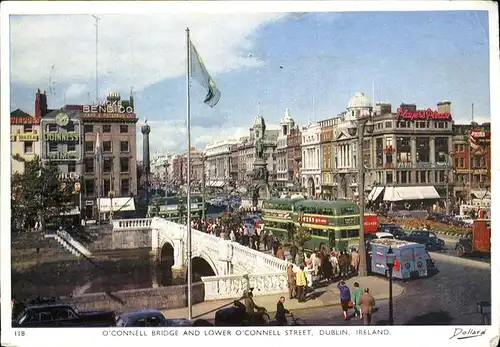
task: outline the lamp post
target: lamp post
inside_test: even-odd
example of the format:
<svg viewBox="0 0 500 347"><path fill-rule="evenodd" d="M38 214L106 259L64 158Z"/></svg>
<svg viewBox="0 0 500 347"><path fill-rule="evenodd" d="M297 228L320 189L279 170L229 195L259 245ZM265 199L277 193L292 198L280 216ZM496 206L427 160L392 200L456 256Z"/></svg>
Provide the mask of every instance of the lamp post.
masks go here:
<svg viewBox="0 0 500 347"><path fill-rule="evenodd" d="M357 136L357 155L358 177L358 192L360 204L359 205L360 222L359 233L359 253L360 257L359 272L359 276L367 276L367 258L364 234L364 213L365 207L364 184L364 173L363 150L364 137L365 129L368 134L374 133L374 125L372 121L372 110L370 109L367 115L363 115L358 111L356 122L348 130L350 136Z"/></svg>
<svg viewBox="0 0 500 347"><path fill-rule="evenodd" d="M389 249L386 254L386 264L388 268L389 274L389 325L394 325L393 312L393 269L396 258L396 256L393 251L391 246Z"/></svg>
<svg viewBox="0 0 500 347"><path fill-rule="evenodd" d="M108 192L108 196L110 200L110 218L109 216L110 221L110 225L114 224L113 223L114 209L113 203L113 199L115 196L113 189Z"/></svg>
<svg viewBox="0 0 500 347"><path fill-rule="evenodd" d="M454 155L454 153L452 152L448 154L444 152L440 152L439 154L440 156L445 158L446 162L446 210L446 214L449 215L450 213L450 208L451 206L449 193L450 175L450 169L452 165L453 161L452 159Z"/></svg>
<svg viewBox="0 0 500 347"><path fill-rule="evenodd" d="M206 183L205 162L205 156L202 152L201 156L202 166L202 231L205 231L206 215L206 195L205 197L206 191Z"/></svg>

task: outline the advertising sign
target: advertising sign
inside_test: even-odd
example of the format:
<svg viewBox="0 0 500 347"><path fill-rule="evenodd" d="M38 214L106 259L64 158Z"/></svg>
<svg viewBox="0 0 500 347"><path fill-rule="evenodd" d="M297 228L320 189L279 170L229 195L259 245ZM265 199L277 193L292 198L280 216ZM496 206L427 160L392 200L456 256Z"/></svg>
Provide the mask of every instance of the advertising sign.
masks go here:
<svg viewBox="0 0 500 347"><path fill-rule="evenodd" d="M106 101L95 104L82 106L82 111L84 114L84 118L89 119L136 119L136 116L134 112L134 108L130 104L125 104L120 100L115 100L111 101Z"/></svg>
<svg viewBox="0 0 500 347"><path fill-rule="evenodd" d="M34 124L32 125L40 124L40 120L41 119L29 116L28 116L24 117L11 117L10 120L11 125L25 125Z"/></svg>
<svg viewBox="0 0 500 347"><path fill-rule="evenodd" d="M65 131L49 132L47 130L47 125L54 124L58 126L61 130L69 124L70 120L67 114L63 112L57 114L56 119L42 119L41 132L41 138L42 142L41 155L42 160L63 161L76 161L81 159L81 138L80 133L75 131L69 132ZM67 151L67 143L75 143L75 150L71 151ZM55 143L59 143L62 145L57 147L57 151L50 151L51 147ZM74 124L76 129L79 129L80 125L80 120L71 120Z"/></svg>
<svg viewBox="0 0 500 347"><path fill-rule="evenodd" d="M328 225L328 219L323 217L307 216L299 216L298 218L298 222L300 223L304 223L322 225Z"/></svg>
<svg viewBox="0 0 500 347"><path fill-rule="evenodd" d="M18 134L17 137L18 141L23 141L21 142L28 141L26 142L32 141L30 142L37 141L38 141L39 137L39 135L37 134L30 133L27 133L23 134Z"/></svg>
<svg viewBox="0 0 500 347"><path fill-rule="evenodd" d="M439 112L435 110L430 109L424 110L410 111L402 108L398 108L397 111L397 115L396 115L399 120L406 120L410 121L419 120L431 120L429 119L438 120L442 120L447 121L453 119L450 113Z"/></svg>

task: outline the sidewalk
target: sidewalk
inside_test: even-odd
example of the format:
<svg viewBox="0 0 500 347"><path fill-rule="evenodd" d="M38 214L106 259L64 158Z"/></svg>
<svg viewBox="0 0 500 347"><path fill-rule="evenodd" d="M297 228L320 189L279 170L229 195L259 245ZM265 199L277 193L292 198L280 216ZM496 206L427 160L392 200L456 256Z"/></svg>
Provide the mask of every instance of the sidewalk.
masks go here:
<svg viewBox="0 0 500 347"><path fill-rule="evenodd" d="M324 287L315 289L313 293L308 293L306 302L300 304L296 299L288 300L288 293L283 293L282 295L286 297L285 307L292 311L322 307L340 305L339 292L337 288L337 282ZM369 276L370 277L354 277L347 280L346 282L352 292L354 282L358 282L361 288L368 287L375 300L379 300L388 299L388 282L385 278ZM219 300L203 302L193 306L193 319L201 318L211 320L215 318L215 312L219 309L226 306L232 305L234 300ZM255 296L254 300L256 304L265 308L269 312L276 312L276 304L281 294L275 294L276 295ZM182 308L178 309L170 309L162 310L162 313L168 318L187 318L188 315L187 308ZM397 283L393 283L393 297L401 296L404 292L403 288Z"/></svg>

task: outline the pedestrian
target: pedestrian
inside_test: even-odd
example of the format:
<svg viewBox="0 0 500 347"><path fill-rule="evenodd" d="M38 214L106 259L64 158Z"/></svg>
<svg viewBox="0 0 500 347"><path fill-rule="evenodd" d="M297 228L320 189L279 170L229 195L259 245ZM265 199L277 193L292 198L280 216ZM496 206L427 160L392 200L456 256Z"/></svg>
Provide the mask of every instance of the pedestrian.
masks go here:
<svg viewBox="0 0 500 347"><path fill-rule="evenodd" d="M289 323L288 322L286 318L286 314L290 314L291 312L284 307L285 297L283 296L282 295L277 303L277 308L275 316L276 322L277 322L279 326L285 326Z"/></svg>
<svg viewBox="0 0 500 347"><path fill-rule="evenodd" d="M359 316L360 319L362 319L361 301L360 300L363 294L363 290L360 287L358 282L355 282L354 285L355 289L354 289L352 301L353 303L354 312L354 316L357 317Z"/></svg>
<svg viewBox="0 0 500 347"><path fill-rule="evenodd" d="M285 256L283 248L280 245L277 250L276 255L279 259L284 260L285 260Z"/></svg>
<svg viewBox="0 0 500 347"><path fill-rule="evenodd" d="M305 302L306 287L307 283L306 276L304 271L304 267L302 264L296 274L296 282L297 298L299 302Z"/></svg>
<svg viewBox="0 0 500 347"><path fill-rule="evenodd" d="M360 256L356 249L352 249L351 256L351 265L353 273L356 275L358 274L360 260Z"/></svg>
<svg viewBox="0 0 500 347"><path fill-rule="evenodd" d="M296 291L296 275L294 271L293 270L293 264L289 264L288 268L287 269L287 278L289 293L289 298L290 300L295 298L297 294Z"/></svg>
<svg viewBox="0 0 500 347"><path fill-rule="evenodd" d="M313 263L310 255L309 254L305 254L305 259L304 261L305 265L308 270L307 274L306 274L308 286L311 287L313 286Z"/></svg>
<svg viewBox="0 0 500 347"><path fill-rule="evenodd" d="M336 277L339 273L339 265L337 255L335 251L332 251L330 258L330 262L332 267L333 277Z"/></svg>
<svg viewBox="0 0 500 347"><path fill-rule="evenodd" d="M273 237L271 242L271 246L273 254L273 256L277 256L277 253L279 245L278 241L276 237Z"/></svg>
<svg viewBox="0 0 500 347"><path fill-rule="evenodd" d="M375 306L375 301L374 297L370 294L369 288L365 288L364 292L366 292L360 297L360 302L362 310L364 325L370 325L372 316L373 310Z"/></svg>
<svg viewBox="0 0 500 347"><path fill-rule="evenodd" d="M348 275L349 258L345 250L343 250L339 256L338 260L339 264L340 272L340 277L345 279Z"/></svg>
<svg viewBox="0 0 500 347"><path fill-rule="evenodd" d="M348 320L348 311L350 307L352 304L350 290L349 288L346 284L344 280L341 280L338 284L337 286L340 292L340 300L343 313L344 317L344 320Z"/></svg>
<svg viewBox="0 0 500 347"><path fill-rule="evenodd" d="M236 236L234 232L234 230L231 230L230 234L229 236L231 241L234 242L235 242L236 238Z"/></svg>
<svg viewBox="0 0 500 347"><path fill-rule="evenodd" d="M292 243L291 248L290 246L290 251L291 261L292 263L296 263L296 259L298 252L298 248L295 243Z"/></svg>
<svg viewBox="0 0 500 347"><path fill-rule="evenodd" d="M264 228L261 233L261 241L264 246L264 251L267 251L269 247L268 246L268 233Z"/></svg>

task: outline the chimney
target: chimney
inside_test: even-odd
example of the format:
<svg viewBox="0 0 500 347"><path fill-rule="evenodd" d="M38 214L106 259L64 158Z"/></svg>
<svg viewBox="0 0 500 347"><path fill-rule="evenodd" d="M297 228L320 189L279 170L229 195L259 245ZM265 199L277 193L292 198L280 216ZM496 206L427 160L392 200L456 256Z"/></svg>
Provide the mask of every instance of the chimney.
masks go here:
<svg viewBox="0 0 500 347"><path fill-rule="evenodd" d="M35 117L36 119L40 119L41 117L40 97L41 95L40 90L38 89L36 93L35 104Z"/></svg>
<svg viewBox="0 0 500 347"><path fill-rule="evenodd" d="M403 103L399 106L404 110L406 110L411 112L415 112L417 111L417 107L416 104L407 104Z"/></svg>
<svg viewBox="0 0 500 347"><path fill-rule="evenodd" d="M441 101L437 103L437 108L438 112L443 113L447 113L451 114L451 102L449 101Z"/></svg>

